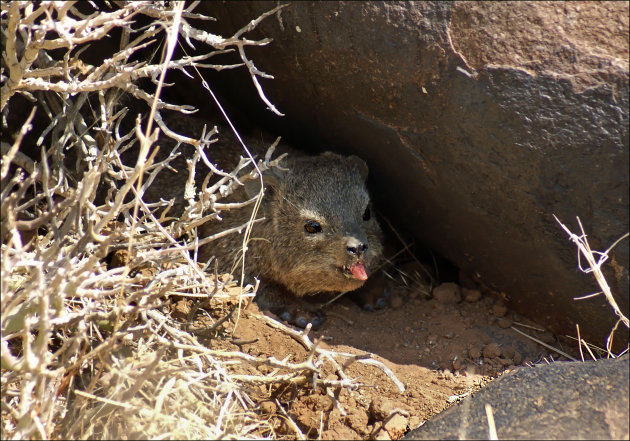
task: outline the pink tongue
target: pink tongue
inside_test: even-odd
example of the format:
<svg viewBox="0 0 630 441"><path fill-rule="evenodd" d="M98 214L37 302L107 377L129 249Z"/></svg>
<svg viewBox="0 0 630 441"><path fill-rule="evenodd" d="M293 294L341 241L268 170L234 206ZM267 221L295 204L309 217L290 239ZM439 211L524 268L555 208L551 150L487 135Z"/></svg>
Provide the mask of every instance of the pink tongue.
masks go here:
<svg viewBox="0 0 630 441"><path fill-rule="evenodd" d="M350 267L350 270L355 278L359 280L367 280L368 278L367 274L364 267L361 263L357 262Z"/></svg>

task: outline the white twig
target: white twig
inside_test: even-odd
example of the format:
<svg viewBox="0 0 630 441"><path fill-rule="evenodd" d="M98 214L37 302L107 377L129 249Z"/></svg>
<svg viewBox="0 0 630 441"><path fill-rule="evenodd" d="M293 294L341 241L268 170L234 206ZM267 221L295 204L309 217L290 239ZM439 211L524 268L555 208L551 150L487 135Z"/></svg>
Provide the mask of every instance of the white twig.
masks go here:
<svg viewBox="0 0 630 441"><path fill-rule="evenodd" d="M485 410L487 418L488 426L488 434L489 440L497 440L499 439L497 434L493 411L492 407L489 403L485 403Z"/></svg>
<svg viewBox="0 0 630 441"><path fill-rule="evenodd" d="M629 236L629 233L624 234L618 239L604 252L600 252L591 250L586 234L578 216L577 220L581 233L580 237L573 233L554 215L554 219L565 231L569 236L570 240L574 242L578 249L578 263L581 271L588 273L592 272L604 295L615 313L626 327L630 329L630 324L628 318L623 314L613 296L610 288L604 277L601 267L609 257L608 254L618 243ZM580 265L580 255L584 256L588 263L589 267L585 269Z"/></svg>
<svg viewBox="0 0 630 441"><path fill-rule="evenodd" d="M359 357L355 354L332 351L317 348L315 343L312 342L308 336L309 327L303 331L298 331L288 327L281 323L271 318L264 315L256 315L256 317L264 321L269 325L284 332L293 338L301 344L308 350L316 354L325 356L332 360L336 360L337 357L341 357L364 364L376 367L384 372L394 383L401 393L405 392L405 387L397 378L394 373L381 362L372 358L370 353ZM337 370L342 372L341 367Z"/></svg>

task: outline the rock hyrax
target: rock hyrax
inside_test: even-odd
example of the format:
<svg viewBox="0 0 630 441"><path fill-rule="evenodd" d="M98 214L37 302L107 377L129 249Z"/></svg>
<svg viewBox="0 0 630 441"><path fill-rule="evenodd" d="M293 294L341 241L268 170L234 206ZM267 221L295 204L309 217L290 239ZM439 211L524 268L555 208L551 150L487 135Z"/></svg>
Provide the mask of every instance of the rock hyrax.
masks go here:
<svg viewBox="0 0 630 441"><path fill-rule="evenodd" d="M382 252L380 228L371 211L370 200L365 184L368 170L365 162L356 156L345 156L327 152L316 156L302 156L292 153L280 163L289 170L272 169L264 174L265 193L257 217L264 218L253 226L245 259L246 274L260 278L262 284L279 286L298 297L328 292L352 291L363 285L373 270ZM233 234L202 247L200 254L201 260L216 256L225 268L239 260L243 235ZM208 222L198 229L200 236L206 237L223 229L243 224L251 215L251 208L225 212L222 222ZM248 181L252 184L243 189L252 197L259 191L259 181Z"/></svg>
<svg viewBox="0 0 630 441"><path fill-rule="evenodd" d="M259 307L280 313L293 309L288 305L298 298L324 293L351 291L361 287L374 271L382 252L381 231L373 213L365 183L368 171L366 163L356 156L345 156L328 152L313 156L308 156L282 145L277 150L289 153L280 163L283 169L273 168L263 173L264 195L247 246L245 258L245 273L248 278L257 277L261 282L256 298ZM241 234L233 233L199 247L199 261L207 261L215 255L222 271L240 274L244 228ZM169 185L160 185L156 180L145 195L149 200L176 197L176 206L184 204L182 196L187 173L184 164L174 164L180 173L174 174L165 169L159 180ZM200 239L244 224L250 219L253 204L246 207L220 212L221 221L211 220L197 228ZM207 156L225 171L233 170L241 150L238 145L220 138L219 142L211 145ZM250 180L228 198L228 202L247 200L256 195L260 188L260 180ZM256 140L248 140L247 146L262 158L269 145ZM202 181L205 176L198 166L196 179ZM295 323L296 315L288 319L285 313L284 318Z"/></svg>

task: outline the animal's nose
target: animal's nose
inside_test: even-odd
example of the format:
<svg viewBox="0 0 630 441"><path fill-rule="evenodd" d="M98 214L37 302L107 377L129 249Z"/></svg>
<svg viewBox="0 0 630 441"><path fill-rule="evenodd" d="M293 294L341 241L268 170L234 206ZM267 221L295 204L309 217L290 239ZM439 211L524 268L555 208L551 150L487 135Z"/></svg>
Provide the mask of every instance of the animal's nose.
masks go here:
<svg viewBox="0 0 630 441"><path fill-rule="evenodd" d="M354 237L350 237L347 241L347 252L358 257L362 254L368 249L368 245Z"/></svg>

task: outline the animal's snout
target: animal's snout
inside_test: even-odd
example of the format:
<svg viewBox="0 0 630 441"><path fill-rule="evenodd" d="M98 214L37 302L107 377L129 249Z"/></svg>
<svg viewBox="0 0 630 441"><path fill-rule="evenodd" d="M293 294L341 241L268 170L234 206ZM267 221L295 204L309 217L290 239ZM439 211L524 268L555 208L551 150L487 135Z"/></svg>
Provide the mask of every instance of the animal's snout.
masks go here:
<svg viewBox="0 0 630 441"><path fill-rule="evenodd" d="M363 242L358 239L354 237L350 237L347 241L346 245L348 253L357 257L361 256L368 248L367 243Z"/></svg>

